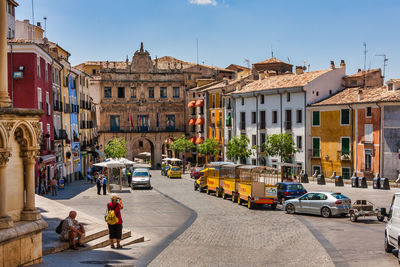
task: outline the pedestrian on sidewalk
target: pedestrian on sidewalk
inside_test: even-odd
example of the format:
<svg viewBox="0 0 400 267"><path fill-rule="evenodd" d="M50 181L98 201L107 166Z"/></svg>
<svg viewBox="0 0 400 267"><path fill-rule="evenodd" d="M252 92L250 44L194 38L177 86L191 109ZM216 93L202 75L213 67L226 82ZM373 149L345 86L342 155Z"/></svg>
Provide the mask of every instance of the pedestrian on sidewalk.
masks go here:
<svg viewBox="0 0 400 267"><path fill-rule="evenodd" d="M64 242L69 242L70 248L74 250L78 250L77 246L78 247L85 247L82 242L82 239L85 235L85 230L82 224L81 224L76 220L77 212L75 211L70 211L69 215L64 221L62 225L62 228L60 236L60 240ZM75 240L77 236L78 238L78 242L76 245Z"/></svg>
<svg viewBox="0 0 400 267"><path fill-rule="evenodd" d="M102 184L102 180L101 180L100 176L97 176L96 180L97 188L97 194L100 195L101 193Z"/></svg>
<svg viewBox="0 0 400 267"><path fill-rule="evenodd" d="M104 195L106 195L107 182L107 178L105 175L102 179L103 194Z"/></svg>
<svg viewBox="0 0 400 267"><path fill-rule="evenodd" d="M51 184L52 196L57 196L57 188L58 182L56 178L54 176L52 180L51 179Z"/></svg>
<svg viewBox="0 0 400 267"><path fill-rule="evenodd" d="M114 211L115 215L118 219L118 222L114 224L108 224L109 233L109 237L112 250L113 249L115 248L114 244L114 240L116 240L117 245L116 249L120 249L123 247L120 245L120 241L122 238L122 220L121 211L123 207L122 199L118 196L116 194L112 194L111 197L111 202L107 204L107 210L108 212L112 210Z"/></svg>

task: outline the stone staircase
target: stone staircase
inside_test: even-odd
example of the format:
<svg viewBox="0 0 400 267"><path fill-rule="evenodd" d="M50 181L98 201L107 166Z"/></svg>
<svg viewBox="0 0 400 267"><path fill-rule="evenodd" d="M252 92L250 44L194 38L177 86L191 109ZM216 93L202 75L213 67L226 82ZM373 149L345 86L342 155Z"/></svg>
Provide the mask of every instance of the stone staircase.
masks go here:
<svg viewBox="0 0 400 267"><path fill-rule="evenodd" d="M55 228L57 227L61 220L65 219L69 212L72 208L65 206L60 203L40 196L36 196L36 204L41 212L42 218L50 225L42 233L42 250L43 256L64 251L65 250L69 249L69 242L61 242L59 239L59 235L55 232ZM81 251L105 247L110 245L108 234L108 230L106 222L93 217L77 210L78 215L77 217L78 221L84 225L86 231L86 235L84 239L85 248L80 248ZM144 242L145 239L142 235L135 233L128 229L123 229L121 244L122 246L126 246L137 243Z"/></svg>

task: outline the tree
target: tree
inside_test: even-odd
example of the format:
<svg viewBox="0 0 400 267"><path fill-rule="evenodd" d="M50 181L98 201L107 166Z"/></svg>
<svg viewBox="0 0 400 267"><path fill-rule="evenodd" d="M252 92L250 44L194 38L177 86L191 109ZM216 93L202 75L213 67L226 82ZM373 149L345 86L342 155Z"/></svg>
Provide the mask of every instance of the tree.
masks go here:
<svg viewBox="0 0 400 267"><path fill-rule="evenodd" d="M173 151L177 154L184 152L188 152L189 151L195 147L193 143L190 141L186 139L185 135L182 135L182 136L174 141L170 146Z"/></svg>
<svg viewBox="0 0 400 267"><path fill-rule="evenodd" d="M290 162L293 154L299 151L296 147L293 140L292 136L290 134L280 133L282 134L277 134L267 135L265 143L263 144L265 149L265 154L268 156L280 156L282 161L285 162Z"/></svg>
<svg viewBox="0 0 400 267"><path fill-rule="evenodd" d="M200 144L197 148L198 152L206 156L206 163L208 163L208 156L214 156L219 153L218 143L214 140L216 139L206 139L204 143Z"/></svg>
<svg viewBox="0 0 400 267"><path fill-rule="evenodd" d="M109 158L114 158L116 159L121 158L126 156L127 152L126 143L125 139L121 138L112 138L105 147L105 153L108 159Z"/></svg>
<svg viewBox="0 0 400 267"><path fill-rule="evenodd" d="M235 160L240 160L242 161L249 157L253 154L253 151L254 147L250 148L249 149L249 145L250 141L248 137L244 135L239 136L241 137L234 137L228 142L227 147L227 157L232 160L237 161Z"/></svg>

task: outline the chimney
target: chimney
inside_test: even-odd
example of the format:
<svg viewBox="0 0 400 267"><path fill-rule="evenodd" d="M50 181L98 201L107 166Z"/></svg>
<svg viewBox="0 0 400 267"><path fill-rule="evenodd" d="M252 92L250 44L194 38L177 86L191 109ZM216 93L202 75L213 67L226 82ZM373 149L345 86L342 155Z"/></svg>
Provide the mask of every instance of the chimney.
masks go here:
<svg viewBox="0 0 400 267"><path fill-rule="evenodd" d="M362 71L361 70L359 67L358 72L358 73Z"/></svg>
<svg viewBox="0 0 400 267"><path fill-rule="evenodd" d="M344 60L342 58L340 65L341 68L345 68L346 66L346 64Z"/></svg>
<svg viewBox="0 0 400 267"><path fill-rule="evenodd" d="M269 77L276 76L277 76L277 71L271 70L267 72Z"/></svg>
<svg viewBox="0 0 400 267"><path fill-rule="evenodd" d="M37 22L37 27L41 28L41 23L39 22Z"/></svg>
<svg viewBox="0 0 400 267"><path fill-rule="evenodd" d="M360 89L358 91L358 101L362 101L363 99L363 91L364 90Z"/></svg>
<svg viewBox="0 0 400 267"><path fill-rule="evenodd" d="M335 65L334 61L330 61L330 67L333 71L335 69Z"/></svg>
<svg viewBox="0 0 400 267"><path fill-rule="evenodd" d="M296 75L303 74L304 72L304 67L302 66L297 66L296 65L295 70Z"/></svg>

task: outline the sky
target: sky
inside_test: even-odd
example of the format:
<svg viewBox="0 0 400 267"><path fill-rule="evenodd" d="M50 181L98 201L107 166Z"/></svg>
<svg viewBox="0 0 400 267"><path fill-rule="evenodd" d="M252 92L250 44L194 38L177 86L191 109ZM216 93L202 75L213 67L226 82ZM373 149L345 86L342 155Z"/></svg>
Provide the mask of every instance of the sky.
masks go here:
<svg viewBox="0 0 400 267"><path fill-rule="evenodd" d="M341 59L346 60L348 75L364 67L364 41L367 46L366 68L383 68L383 57L375 55L385 54L388 58L385 78L400 78L399 27L400 0L287 0L283 1L271 0L70 0L66 1L54 0L33 0L35 23L39 21L43 24L43 18L47 16L47 38L57 43L71 53L70 61L74 65L87 61L99 60L108 61L124 61L127 56L131 58L142 42L153 58L165 56L169 56L192 62L197 62L197 39L198 45L199 63L221 67L226 67L232 63L245 66L245 59L249 60L251 64L270 58L272 53L278 59L288 61L294 65L307 65L311 71L328 68L332 59L338 67ZM32 0L16 0L20 5L16 10L16 16L18 20L32 19Z"/></svg>

